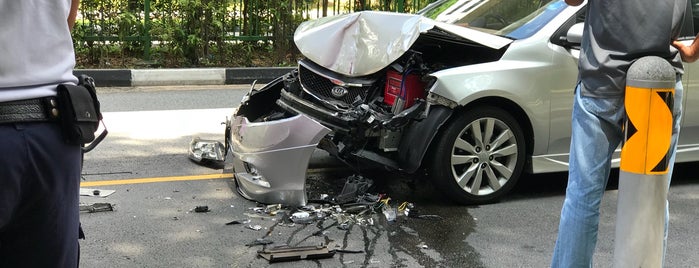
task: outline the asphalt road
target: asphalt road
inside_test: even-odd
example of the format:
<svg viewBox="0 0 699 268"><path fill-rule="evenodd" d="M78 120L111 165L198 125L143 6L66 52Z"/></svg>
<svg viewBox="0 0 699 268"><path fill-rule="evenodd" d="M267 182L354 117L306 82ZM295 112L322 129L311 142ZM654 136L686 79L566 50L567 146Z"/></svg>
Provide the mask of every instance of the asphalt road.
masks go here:
<svg viewBox="0 0 699 268"><path fill-rule="evenodd" d="M222 170L195 164L186 157L186 149L192 137L223 140L223 122L245 93L247 86L214 86L216 87L119 88L99 89L109 137L85 158L83 189L115 192L105 197L83 196L80 201L86 206L102 203L112 204L114 211L80 213L87 238L81 241L81 267L427 267L547 267L556 237L558 218L565 191L566 173L525 176L512 193L499 203L472 207L456 206L446 201L420 176L407 177L382 171L368 171L362 175L375 181L375 190L390 197L392 207L407 201L414 204L414 210L422 214L436 215L437 219L419 219L399 216L395 222L388 222L383 214L370 214L358 217L347 226L340 226L335 218L329 217L306 224L293 224L281 220L284 210L275 215L255 212L257 204L238 195L228 174ZM695 164L677 165L670 193L671 217L666 267L699 267L697 224L699 190ZM262 245L246 245L263 238L272 245L313 246L324 244L337 253L326 259L293 261L272 264L257 255ZM613 179L603 200L599 239L595 256L595 267L611 267L617 191ZM318 199L322 194L337 195L350 171L334 166L309 169L307 184L309 198ZM208 206L209 212L195 212L196 206Z"/></svg>

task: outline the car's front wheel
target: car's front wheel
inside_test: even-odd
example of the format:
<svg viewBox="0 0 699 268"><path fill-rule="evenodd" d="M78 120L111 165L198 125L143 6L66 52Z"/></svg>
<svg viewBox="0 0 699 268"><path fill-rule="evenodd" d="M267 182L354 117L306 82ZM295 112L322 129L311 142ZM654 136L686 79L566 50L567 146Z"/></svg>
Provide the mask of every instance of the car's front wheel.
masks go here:
<svg viewBox="0 0 699 268"><path fill-rule="evenodd" d="M507 112L501 108L490 106L479 106L456 115L445 128L434 144L432 150L431 160L428 164L428 171L432 180L440 191L455 202L462 204L480 204L494 202L513 188L523 169L525 158L525 141L522 129L517 121Z"/></svg>

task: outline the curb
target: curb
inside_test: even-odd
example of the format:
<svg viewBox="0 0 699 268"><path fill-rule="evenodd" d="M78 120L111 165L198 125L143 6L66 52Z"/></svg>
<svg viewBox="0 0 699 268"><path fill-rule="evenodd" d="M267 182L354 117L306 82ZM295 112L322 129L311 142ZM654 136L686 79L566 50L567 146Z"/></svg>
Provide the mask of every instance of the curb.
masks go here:
<svg viewBox="0 0 699 268"><path fill-rule="evenodd" d="M102 87L125 87L148 86L203 85L249 84L255 81L262 83L266 83L295 69L295 67L253 67L251 68L201 68L179 69L78 69L73 72L76 76L83 74L93 77L97 86Z"/></svg>

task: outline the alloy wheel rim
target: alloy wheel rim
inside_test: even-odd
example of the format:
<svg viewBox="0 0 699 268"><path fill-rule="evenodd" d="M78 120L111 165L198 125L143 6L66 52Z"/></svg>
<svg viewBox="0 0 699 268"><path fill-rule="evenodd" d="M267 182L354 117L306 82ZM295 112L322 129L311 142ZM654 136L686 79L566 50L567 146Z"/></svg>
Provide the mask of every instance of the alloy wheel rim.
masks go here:
<svg viewBox="0 0 699 268"><path fill-rule="evenodd" d="M518 145L512 130L498 118L487 118L480 118L467 125L456 138L451 150L450 163L453 178L461 189L472 195L483 196L494 193L501 189L511 178L517 163Z"/></svg>

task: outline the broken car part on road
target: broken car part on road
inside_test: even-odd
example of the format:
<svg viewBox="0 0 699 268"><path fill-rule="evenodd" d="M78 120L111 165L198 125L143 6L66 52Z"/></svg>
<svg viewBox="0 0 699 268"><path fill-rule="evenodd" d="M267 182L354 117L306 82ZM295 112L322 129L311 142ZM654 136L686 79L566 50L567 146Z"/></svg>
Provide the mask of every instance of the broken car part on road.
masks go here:
<svg viewBox="0 0 699 268"><path fill-rule="evenodd" d="M411 218L419 218L413 204L406 202L394 207L390 204L391 198L380 194L376 199L358 197L352 202L344 204L333 204L332 199L309 200L309 204L301 207L290 207L279 204L269 205L260 204L256 207L249 208L254 213L246 223L259 220L260 224L251 223L243 227L256 231L264 231L264 235L246 244L246 246L263 246L262 250L258 251L259 256L266 259L270 262L292 261L297 260L323 258L331 258L336 252L347 253L364 253L364 251L344 248L328 236L330 227L334 227L341 232L347 232L351 230L352 225L365 226L373 226L378 220L377 215L382 215L379 211L384 211L388 208L395 212L392 218L386 218L386 223L394 224L400 219L407 220ZM280 227L293 228L297 226L302 229L310 225L316 225L320 229L309 236L324 237L325 242L317 246L299 245L309 238L305 238L293 245L286 245L290 241L286 238L277 241L272 237L277 233L281 234ZM361 207L361 210L349 211L349 208ZM268 248L276 242L281 242L281 245ZM336 244L332 250L327 247L331 244ZM356 181L355 177L347 181ZM270 223L274 223L270 226L262 226ZM327 221L332 221L329 225Z"/></svg>
<svg viewBox="0 0 699 268"><path fill-rule="evenodd" d="M92 204L88 204L90 205L82 204L79 206L80 212L85 212L90 213L101 212L114 211L112 204L108 203L96 203Z"/></svg>
<svg viewBox="0 0 699 268"><path fill-rule="evenodd" d="M335 251L328 250L327 245L321 245L317 246L291 247L284 246L276 248L269 249L265 249L258 252L259 256L260 256L266 259L271 263L278 262L298 260L309 259L316 259L329 258L334 257Z"/></svg>
<svg viewBox="0 0 699 268"><path fill-rule="evenodd" d="M225 150L224 146L221 142L212 140L203 140L198 137L194 137L190 143L189 147L188 156L192 161L203 164L207 164L207 162L218 163L222 163L225 158Z"/></svg>

